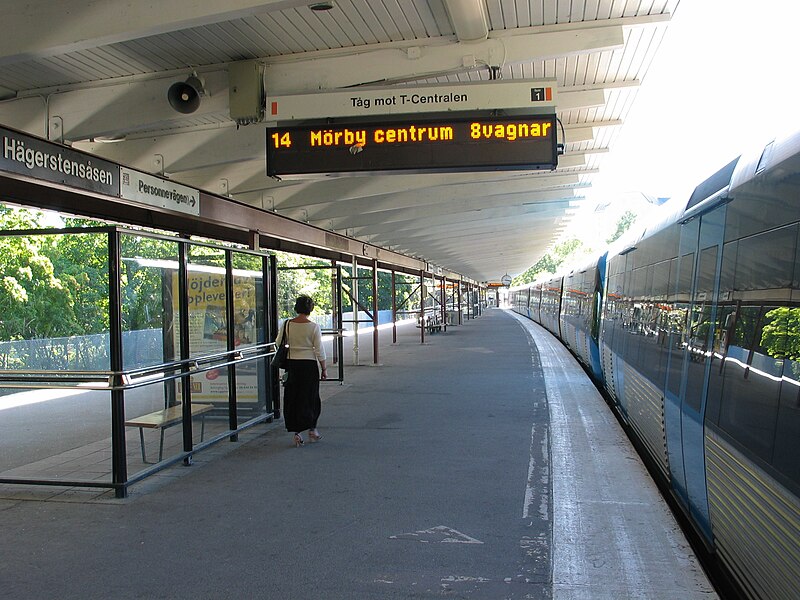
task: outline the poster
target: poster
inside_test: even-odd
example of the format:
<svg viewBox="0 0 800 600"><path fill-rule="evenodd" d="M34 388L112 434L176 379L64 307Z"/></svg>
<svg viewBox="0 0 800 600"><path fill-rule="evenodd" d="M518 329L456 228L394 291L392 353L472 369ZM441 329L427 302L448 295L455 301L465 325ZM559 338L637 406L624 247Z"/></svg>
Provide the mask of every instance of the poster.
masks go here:
<svg viewBox="0 0 800 600"><path fill-rule="evenodd" d="M202 271L190 267L188 278L188 321L190 356L197 357L226 352L227 346L225 274L223 268L201 267ZM233 279L235 348L257 343L256 311L257 307L257 282L256 273L250 274L241 270ZM192 376L192 402L228 403L228 385L227 368L218 369L212 369ZM237 399L238 404L259 402L257 360L237 366L236 373ZM178 275L173 273L173 297L178 298ZM175 328L175 348L179 347L178 332ZM178 322L177 306L174 319Z"/></svg>

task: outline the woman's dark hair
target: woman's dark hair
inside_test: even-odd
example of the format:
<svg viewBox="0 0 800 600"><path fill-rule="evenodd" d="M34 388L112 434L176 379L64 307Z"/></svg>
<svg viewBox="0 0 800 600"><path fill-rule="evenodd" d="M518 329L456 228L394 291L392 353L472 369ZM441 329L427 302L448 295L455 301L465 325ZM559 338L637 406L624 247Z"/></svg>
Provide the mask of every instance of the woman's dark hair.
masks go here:
<svg viewBox="0 0 800 600"><path fill-rule="evenodd" d="M303 314L310 315L314 307L314 302L312 298L306 295L302 295L297 298L294 308L295 312L299 314Z"/></svg>

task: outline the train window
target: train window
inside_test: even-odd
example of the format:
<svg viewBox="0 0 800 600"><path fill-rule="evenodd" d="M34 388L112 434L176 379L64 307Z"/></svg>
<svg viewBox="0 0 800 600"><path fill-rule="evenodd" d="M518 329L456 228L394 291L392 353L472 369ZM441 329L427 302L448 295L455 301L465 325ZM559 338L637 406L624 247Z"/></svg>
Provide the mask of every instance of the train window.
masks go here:
<svg viewBox="0 0 800 600"><path fill-rule="evenodd" d="M732 202L728 205L725 235L726 240L739 239L789 223L794 222L797 218L797 195L796 186L790 185L776 185L774 181L770 181L762 177L757 177L752 180L742 189L736 192Z"/></svg>
<svg viewBox="0 0 800 600"><path fill-rule="evenodd" d="M680 257L677 285L676 291L679 298L687 298L691 292L694 272L694 253L689 253Z"/></svg>
<svg viewBox="0 0 800 600"><path fill-rule="evenodd" d="M714 290L716 278L716 269L718 246L714 246L701 251L696 287L696 294L695 301L711 301Z"/></svg>
<svg viewBox="0 0 800 600"><path fill-rule="evenodd" d="M780 329L780 306L747 306L740 307L732 343L725 364L723 389L724 399L720 411L719 426L726 431L738 442L766 461L771 462L779 400L781 376L783 361L773 355L780 352L781 334L770 334Z"/></svg>
<svg viewBox="0 0 800 600"><path fill-rule="evenodd" d="M792 283L792 288L796 290L800 288L800 240L796 244L796 249L794 263L794 273ZM800 238L800 228L798 228L798 235Z"/></svg>
<svg viewBox="0 0 800 600"><path fill-rule="evenodd" d="M732 343L738 313L736 304L730 303L721 303L717 310L717 319L712 350L712 367L710 372L707 399L706 419L714 423L718 423L723 391L724 373L724 366L729 347Z"/></svg>
<svg viewBox="0 0 800 600"><path fill-rule="evenodd" d="M763 150L756 169L756 174L761 173L768 165L771 159L774 141L767 144Z"/></svg>
<svg viewBox="0 0 800 600"><path fill-rule="evenodd" d="M742 306L739 311L732 337L731 345L739 349L734 359L746 364L748 361L748 352L752 348L756 330L759 324L761 310L761 306Z"/></svg>
<svg viewBox="0 0 800 600"><path fill-rule="evenodd" d="M674 303L669 306L669 311L667 317L670 331L669 344L674 348L681 349L687 346L686 328L688 309L688 303ZM681 381L680 375L682 368L682 354L677 352L672 352L671 356L670 373L668 373L668 391L676 397L680 395Z"/></svg>
<svg viewBox="0 0 800 600"><path fill-rule="evenodd" d="M773 464L776 469L794 482L795 486L800 487L800 460L798 460L798 442L800 438L800 356L797 356L800 345L797 340L800 336L800 321L794 320L786 332L793 350L791 357L784 360L783 379L781 385L781 392L775 442ZM792 311L800 311L797 307Z"/></svg>
<svg viewBox="0 0 800 600"><path fill-rule="evenodd" d="M735 269L738 250L738 241L726 243L723 247L723 252L719 285L719 298L720 302L725 302L733 299L733 294L735 278Z"/></svg>
<svg viewBox="0 0 800 600"><path fill-rule="evenodd" d="M736 266L735 289L740 290L766 290L790 287L793 279L794 259L796 250L797 226L793 225L740 240Z"/></svg>

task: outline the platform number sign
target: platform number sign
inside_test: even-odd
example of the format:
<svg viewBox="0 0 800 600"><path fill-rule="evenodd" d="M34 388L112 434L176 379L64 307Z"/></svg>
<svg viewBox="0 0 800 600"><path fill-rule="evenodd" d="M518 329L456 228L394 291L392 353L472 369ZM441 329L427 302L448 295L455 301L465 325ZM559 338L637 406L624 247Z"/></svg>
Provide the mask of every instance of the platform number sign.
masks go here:
<svg viewBox="0 0 800 600"><path fill-rule="evenodd" d="M552 100L552 87L538 87L536 88L531 88L531 102L548 102Z"/></svg>

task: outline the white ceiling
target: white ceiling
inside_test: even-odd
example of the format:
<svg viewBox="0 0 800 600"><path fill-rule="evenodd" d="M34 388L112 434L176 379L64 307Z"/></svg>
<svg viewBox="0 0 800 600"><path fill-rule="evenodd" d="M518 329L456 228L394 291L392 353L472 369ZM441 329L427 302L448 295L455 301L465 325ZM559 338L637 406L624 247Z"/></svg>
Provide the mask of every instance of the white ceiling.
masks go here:
<svg viewBox="0 0 800 600"><path fill-rule="evenodd" d="M504 273L517 274L529 267L553 244L568 224L618 135L679 0L335 0L329 12L311 11L311 0L173 0L156 3L134 0L0 0L3 28L0 38L0 123L194 186L411 256L479 281L498 281ZM489 66L499 67L503 80L556 79L562 104L557 111L566 133L566 151L555 172L508 172L369 176L280 181L266 177L264 123L236 127L229 114L228 64L253 58L264 63L264 87L270 95L299 94L369 84L389 85L489 81ZM194 72L204 80L207 93L196 112L184 115L173 110L165 99L169 86Z"/></svg>

